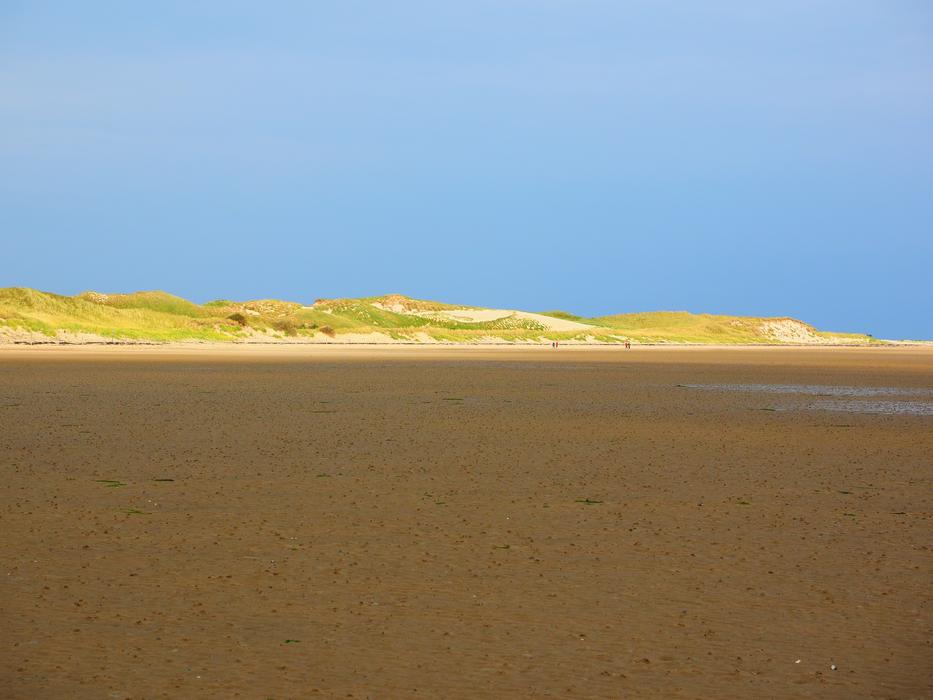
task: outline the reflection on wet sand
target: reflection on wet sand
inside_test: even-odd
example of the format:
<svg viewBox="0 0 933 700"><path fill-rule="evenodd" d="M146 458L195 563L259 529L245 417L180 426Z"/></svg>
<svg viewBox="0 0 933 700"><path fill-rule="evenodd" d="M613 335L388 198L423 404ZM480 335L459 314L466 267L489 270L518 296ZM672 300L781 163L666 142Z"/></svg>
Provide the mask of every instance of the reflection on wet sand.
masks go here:
<svg viewBox="0 0 933 700"><path fill-rule="evenodd" d="M933 388L917 388L780 384L680 384L680 388L800 396L833 397L829 399L806 403L789 403L774 407L773 410L820 410L863 413L913 415L933 415ZM878 397L905 397L902 399L872 400Z"/></svg>

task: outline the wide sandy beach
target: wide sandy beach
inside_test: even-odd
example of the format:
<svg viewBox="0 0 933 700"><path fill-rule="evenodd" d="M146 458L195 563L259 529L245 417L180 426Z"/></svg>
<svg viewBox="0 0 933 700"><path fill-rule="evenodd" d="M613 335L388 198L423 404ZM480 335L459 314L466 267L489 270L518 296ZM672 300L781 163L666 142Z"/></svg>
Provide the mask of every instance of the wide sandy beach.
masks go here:
<svg viewBox="0 0 933 700"><path fill-rule="evenodd" d="M933 352L928 348L580 348L253 346L221 347L0 347L0 539L3 567L0 697L5 698L782 698L920 698L933 696Z"/></svg>

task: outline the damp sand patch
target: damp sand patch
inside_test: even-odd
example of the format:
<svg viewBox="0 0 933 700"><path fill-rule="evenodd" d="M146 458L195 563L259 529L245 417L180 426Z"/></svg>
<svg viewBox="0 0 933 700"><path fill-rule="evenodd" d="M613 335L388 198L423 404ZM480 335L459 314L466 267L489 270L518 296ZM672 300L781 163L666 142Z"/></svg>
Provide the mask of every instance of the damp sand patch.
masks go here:
<svg viewBox="0 0 933 700"><path fill-rule="evenodd" d="M807 410L820 410L853 413L896 415L933 416L933 401L880 401L874 400L862 401L828 400L815 402L807 406Z"/></svg>
<svg viewBox="0 0 933 700"><path fill-rule="evenodd" d="M933 400L933 388L870 387L821 385L763 384L679 384L678 387L683 388L756 393L787 394L797 394L824 397L843 397L864 398L888 396L923 397Z"/></svg>
<svg viewBox="0 0 933 700"><path fill-rule="evenodd" d="M873 387L821 385L765 384L679 384L677 388L785 396L789 399L814 397L815 401L798 401L765 408L759 410L778 411L810 410L891 415L911 415L928 416L933 415L933 388Z"/></svg>

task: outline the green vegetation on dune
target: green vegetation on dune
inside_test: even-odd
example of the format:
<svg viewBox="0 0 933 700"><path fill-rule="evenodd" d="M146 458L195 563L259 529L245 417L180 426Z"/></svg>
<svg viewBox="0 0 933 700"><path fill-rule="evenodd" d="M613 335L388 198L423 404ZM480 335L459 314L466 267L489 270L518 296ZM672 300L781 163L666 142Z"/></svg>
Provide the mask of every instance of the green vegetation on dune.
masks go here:
<svg viewBox="0 0 933 700"><path fill-rule="evenodd" d="M834 333L819 331L804 322L790 318L745 317L726 315L699 314L683 311L666 311L620 314L588 318L561 311L549 311L542 314L555 318L589 324L615 334L621 335L636 342L649 343L751 344L840 342L858 343L879 342L864 334L844 333Z"/></svg>
<svg viewBox="0 0 933 700"><path fill-rule="evenodd" d="M131 309L141 309L197 318L207 315L206 311L201 307L185 299L160 291L143 291L130 294L120 294L104 295L94 292L85 292L75 297L97 304L114 308Z"/></svg>
<svg viewBox="0 0 933 700"><path fill-rule="evenodd" d="M86 292L70 297L24 288L0 288L0 339L37 340L37 336L73 338L88 335L108 340L165 342L170 341L256 341L281 339L339 341L348 334L374 334L401 341L416 342L426 340L458 343L497 342L518 343L558 341L571 342L731 343L736 344L787 342L873 342L869 335L824 333L794 319L773 319L670 312L635 313L588 318L563 311L548 311L536 316L505 312L491 314L481 308L412 299L398 294L354 299L321 299L310 305L280 300L258 300L248 301L216 300L200 305L162 291L147 291L128 294L106 294Z"/></svg>
<svg viewBox="0 0 933 700"><path fill-rule="evenodd" d="M542 315L564 320L586 323L592 323L592 320L584 317L573 314L569 312L558 310L539 312Z"/></svg>
<svg viewBox="0 0 933 700"><path fill-rule="evenodd" d="M642 342L672 342L737 344L774 342L774 338L761 332L762 323L768 321L781 321L785 319L771 319L703 314L675 311L610 315L592 319L593 323L622 331L627 335ZM799 324L805 329L810 327L791 319L786 320Z"/></svg>
<svg viewBox="0 0 933 700"><path fill-rule="evenodd" d="M86 293L72 297L57 295L24 288L0 288L0 326L37 332L52 337L59 331L91 334L110 339L165 341L190 339L201 340L227 340L229 332L237 330L227 319L212 319L195 304L163 293L143 293L131 295L115 295L115 302L96 300L94 293Z"/></svg>

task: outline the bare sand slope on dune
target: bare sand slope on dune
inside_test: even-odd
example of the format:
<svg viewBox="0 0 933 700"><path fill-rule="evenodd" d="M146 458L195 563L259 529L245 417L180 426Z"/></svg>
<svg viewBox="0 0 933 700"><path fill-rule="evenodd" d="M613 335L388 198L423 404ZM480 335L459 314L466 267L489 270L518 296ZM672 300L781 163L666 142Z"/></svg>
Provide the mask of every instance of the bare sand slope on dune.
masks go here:
<svg viewBox="0 0 933 700"><path fill-rule="evenodd" d="M429 318L438 318L467 323L479 323L495 321L506 319L521 319L533 322L540 325L543 329L551 331L582 331L597 328L593 325L535 313L515 310L474 308L460 308L420 311L402 307L398 305L389 305L378 303L373 303L378 308L395 311L403 311L409 314Z"/></svg>

